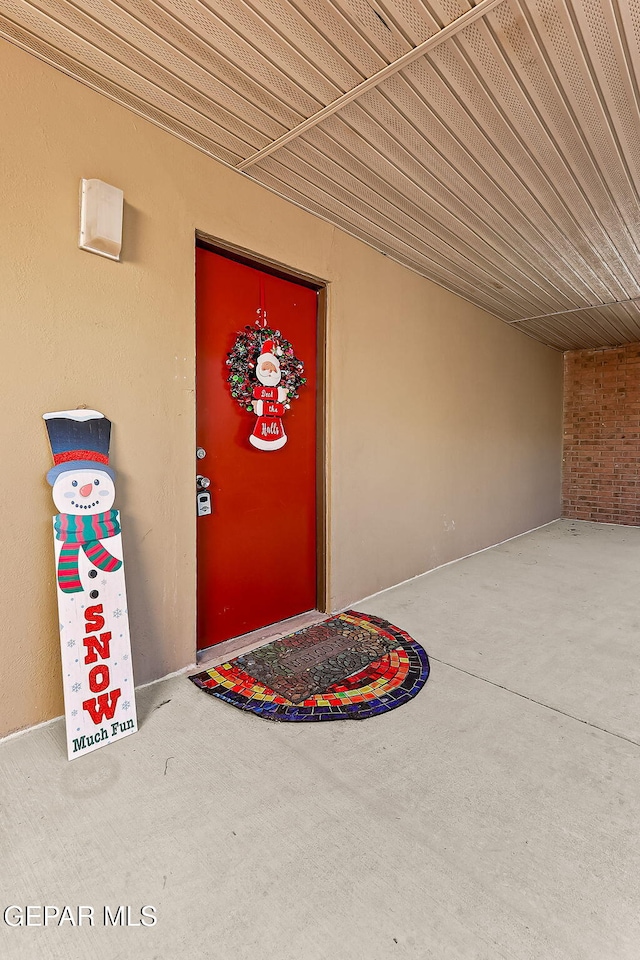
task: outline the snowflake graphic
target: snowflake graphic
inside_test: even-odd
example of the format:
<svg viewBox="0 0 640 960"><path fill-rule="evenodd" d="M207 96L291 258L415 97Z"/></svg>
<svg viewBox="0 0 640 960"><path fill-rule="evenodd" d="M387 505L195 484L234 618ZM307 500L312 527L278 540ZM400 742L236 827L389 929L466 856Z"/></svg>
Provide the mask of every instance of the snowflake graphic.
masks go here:
<svg viewBox="0 0 640 960"><path fill-rule="evenodd" d="M72 691L77 693L81 688L81 684L78 682L76 682L72 687Z"/></svg>
<svg viewBox="0 0 640 960"><path fill-rule="evenodd" d="M75 646L76 642L75 639L70 639L67 643L67 647L71 648Z"/></svg>
<svg viewBox="0 0 640 960"><path fill-rule="evenodd" d="M64 628L64 624L60 623L59 624L59 628L61 632Z"/></svg>
<svg viewBox="0 0 640 960"><path fill-rule="evenodd" d="M118 608L119 609L114 610L113 613L114 618L118 618L122 616L122 610Z"/></svg>
<svg viewBox="0 0 640 960"><path fill-rule="evenodd" d="M129 655L128 654L124 654L122 658L125 661L129 659Z"/></svg>
<svg viewBox="0 0 640 960"><path fill-rule="evenodd" d="M104 588L107 584L107 581L108 580L104 579L101 582L101 584Z"/></svg>
<svg viewBox="0 0 640 960"><path fill-rule="evenodd" d="M71 711L71 716L75 717L78 713L79 712L75 709Z"/></svg>
<svg viewBox="0 0 640 960"><path fill-rule="evenodd" d="M124 701L122 704L122 709L124 710L128 710L130 707L130 702L128 701Z"/></svg>

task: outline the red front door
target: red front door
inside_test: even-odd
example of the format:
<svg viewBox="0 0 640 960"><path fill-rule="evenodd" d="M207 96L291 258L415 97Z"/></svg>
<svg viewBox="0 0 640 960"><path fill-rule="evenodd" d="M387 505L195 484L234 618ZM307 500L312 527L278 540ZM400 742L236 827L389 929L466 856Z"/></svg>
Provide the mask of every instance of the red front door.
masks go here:
<svg viewBox="0 0 640 960"><path fill-rule="evenodd" d="M316 604L316 392L317 290L275 276L199 247L196 262L197 333L196 338L197 444L206 454L197 461L197 472L210 479L212 513L197 518L198 650L314 608ZM281 332L303 364L306 382L281 419L287 442L276 449L259 449L249 439L257 423L257 414L240 406L231 395L226 360L239 332L261 320L260 309L266 310L268 327Z"/></svg>

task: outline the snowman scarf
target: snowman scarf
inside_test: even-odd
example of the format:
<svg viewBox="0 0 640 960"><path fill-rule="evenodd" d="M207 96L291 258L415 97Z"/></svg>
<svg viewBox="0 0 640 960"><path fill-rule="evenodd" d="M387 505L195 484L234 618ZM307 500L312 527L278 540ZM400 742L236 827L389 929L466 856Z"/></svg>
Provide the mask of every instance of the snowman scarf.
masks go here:
<svg viewBox="0 0 640 960"><path fill-rule="evenodd" d="M58 563L58 583L62 592L68 593L83 592L83 587L79 576L78 563L79 550L82 549L93 565L107 572L117 571L122 565L122 561L116 558L103 547L99 541L119 534L121 529L117 517L117 510L110 510L106 512L85 516L78 516L66 514L57 515L54 522L56 538L63 541Z"/></svg>

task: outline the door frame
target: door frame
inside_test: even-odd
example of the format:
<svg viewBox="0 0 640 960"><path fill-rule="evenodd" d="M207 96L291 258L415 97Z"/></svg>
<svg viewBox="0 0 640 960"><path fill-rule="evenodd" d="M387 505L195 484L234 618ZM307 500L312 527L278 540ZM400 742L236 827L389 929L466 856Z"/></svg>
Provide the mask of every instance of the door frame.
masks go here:
<svg viewBox="0 0 640 960"><path fill-rule="evenodd" d="M328 422L327 397L327 345L328 281L289 267L271 259L196 229L194 248L194 268L195 264L195 250L200 247L227 258L286 280L301 284L315 290L318 295L316 325L317 358L316 427L316 591L316 609L323 613L328 613L329 583L329 550L328 533L329 529ZM194 416L196 412L197 396L197 381L194 393ZM194 333L196 320L197 301L194 295ZM197 633L195 638L197 654Z"/></svg>

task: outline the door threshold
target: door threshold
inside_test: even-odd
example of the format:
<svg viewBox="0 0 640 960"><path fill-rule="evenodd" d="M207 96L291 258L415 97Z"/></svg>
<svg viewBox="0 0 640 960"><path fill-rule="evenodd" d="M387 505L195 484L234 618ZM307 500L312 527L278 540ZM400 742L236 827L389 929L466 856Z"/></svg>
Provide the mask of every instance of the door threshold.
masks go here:
<svg viewBox="0 0 640 960"><path fill-rule="evenodd" d="M323 621L330 615L314 609L245 634L210 646L197 652L196 662L200 665L215 666L295 632Z"/></svg>

